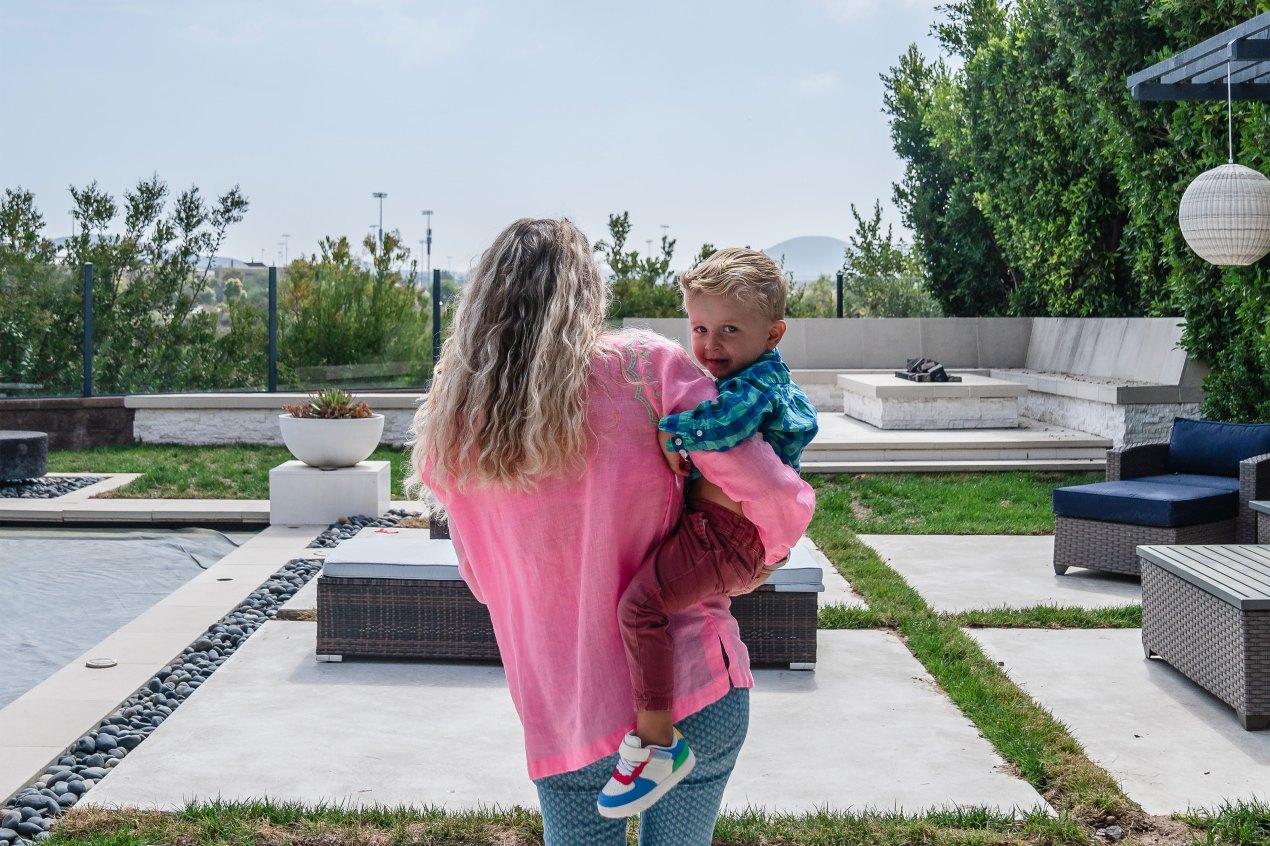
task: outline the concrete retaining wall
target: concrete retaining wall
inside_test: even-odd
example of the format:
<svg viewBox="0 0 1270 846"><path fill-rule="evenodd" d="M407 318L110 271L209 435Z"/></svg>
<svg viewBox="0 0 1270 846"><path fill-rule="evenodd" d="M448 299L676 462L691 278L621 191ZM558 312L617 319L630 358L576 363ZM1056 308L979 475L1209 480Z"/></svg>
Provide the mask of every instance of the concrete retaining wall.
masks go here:
<svg viewBox="0 0 1270 846"><path fill-rule="evenodd" d="M126 404L135 414L133 429L136 439L144 443L171 443L201 445L244 443L283 445L277 420L283 405L300 403L307 399L307 394L297 393L254 394L192 394L127 396ZM356 398L367 402L375 412L385 414L385 425L381 443L396 447L403 445L421 395L415 394L355 392Z"/></svg>
<svg viewBox="0 0 1270 846"><path fill-rule="evenodd" d="M1032 324L1032 318L940 318L830 319L787 319L788 330L780 346L782 358L791 369L890 370L903 369L907 358L920 356L936 359L949 368L974 369L1025 367ZM652 329L688 348L688 326L685 318L651 319L633 318L622 321L624 326Z"/></svg>

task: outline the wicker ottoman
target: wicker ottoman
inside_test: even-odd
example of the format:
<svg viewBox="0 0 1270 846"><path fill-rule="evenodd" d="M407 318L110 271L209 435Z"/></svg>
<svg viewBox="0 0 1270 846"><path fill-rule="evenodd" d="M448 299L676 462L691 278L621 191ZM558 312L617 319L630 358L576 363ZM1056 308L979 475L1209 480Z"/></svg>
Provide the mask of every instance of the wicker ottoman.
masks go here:
<svg viewBox="0 0 1270 846"><path fill-rule="evenodd" d="M1270 728L1270 548L1245 545L1199 546L1142 546L1137 550L1142 563L1142 639L1146 657L1159 656L1196 683L1234 708L1243 727L1250 730Z"/></svg>
<svg viewBox="0 0 1270 846"><path fill-rule="evenodd" d="M337 661L347 657L481 660L498 661L499 657L487 608L477 601L459 575L453 546L448 540L428 538L428 530L401 529L388 533L366 528L354 538L341 544L329 554L318 582L317 660ZM780 665L798 669L813 669L816 659L817 594L823 590L823 568L804 543L791 554L791 561L758 591L733 600L732 609L753 665Z"/></svg>

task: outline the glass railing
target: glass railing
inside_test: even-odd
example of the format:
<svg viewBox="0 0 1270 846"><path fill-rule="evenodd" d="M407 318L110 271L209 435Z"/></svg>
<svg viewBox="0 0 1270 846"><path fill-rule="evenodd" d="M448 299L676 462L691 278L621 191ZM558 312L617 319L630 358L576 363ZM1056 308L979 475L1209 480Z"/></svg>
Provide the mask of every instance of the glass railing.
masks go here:
<svg viewBox="0 0 1270 846"><path fill-rule="evenodd" d="M53 263L0 268L0 398L197 392L313 390L333 386L356 390L423 390L430 381L433 367L432 281L401 272L381 273L353 264L333 268L299 261L284 269L240 264L197 270L179 285L150 279L144 272L117 272L107 267L69 267ZM442 274L442 331L447 330L458 287ZM91 364L84 356L86 324L91 326ZM85 299L86 279L90 274L92 295Z"/></svg>

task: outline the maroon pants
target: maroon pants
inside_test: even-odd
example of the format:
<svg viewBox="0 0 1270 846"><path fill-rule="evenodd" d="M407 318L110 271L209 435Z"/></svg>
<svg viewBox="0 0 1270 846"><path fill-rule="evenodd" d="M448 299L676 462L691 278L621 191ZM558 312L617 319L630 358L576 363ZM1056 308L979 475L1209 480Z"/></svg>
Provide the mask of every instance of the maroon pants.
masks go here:
<svg viewBox="0 0 1270 846"><path fill-rule="evenodd" d="M735 595L750 591L763 579L764 549L753 524L742 516L706 500L689 503L678 525L647 564L641 568L619 601L619 618L637 710L650 711L671 710L674 691L673 647L668 632L669 615L689 608L709 596L723 594Z"/></svg>

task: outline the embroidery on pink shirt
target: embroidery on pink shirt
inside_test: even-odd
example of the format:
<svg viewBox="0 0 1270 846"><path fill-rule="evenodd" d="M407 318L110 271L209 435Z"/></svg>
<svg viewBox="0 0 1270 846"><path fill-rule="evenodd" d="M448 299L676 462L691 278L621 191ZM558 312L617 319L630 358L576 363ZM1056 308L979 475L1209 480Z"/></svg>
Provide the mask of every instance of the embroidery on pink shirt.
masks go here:
<svg viewBox="0 0 1270 846"><path fill-rule="evenodd" d="M628 383L636 387L635 395L644 407L652 424L656 427L661 417L655 410L649 398L645 393L646 388L652 395L652 399L661 400L660 382L653 377L652 370L651 351L648 346L648 339L637 334L633 339L621 345L627 354L627 362L624 371Z"/></svg>

